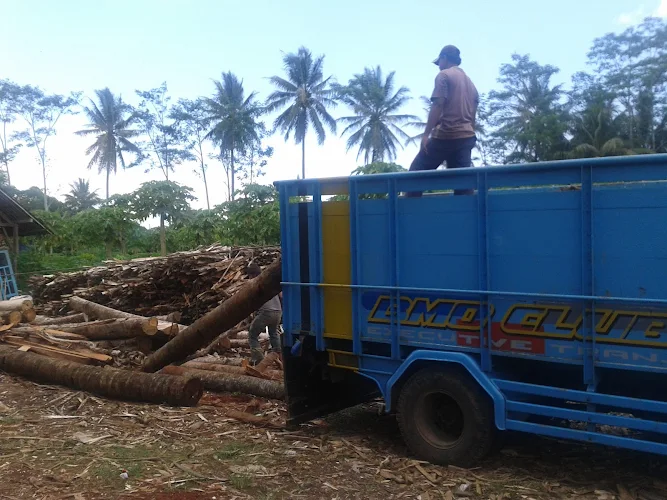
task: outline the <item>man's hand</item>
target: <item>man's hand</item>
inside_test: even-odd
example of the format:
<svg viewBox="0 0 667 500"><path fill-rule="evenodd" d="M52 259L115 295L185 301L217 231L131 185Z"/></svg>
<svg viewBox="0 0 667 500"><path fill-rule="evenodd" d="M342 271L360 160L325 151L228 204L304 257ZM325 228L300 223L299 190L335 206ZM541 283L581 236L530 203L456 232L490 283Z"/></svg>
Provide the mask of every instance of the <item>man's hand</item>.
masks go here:
<svg viewBox="0 0 667 500"><path fill-rule="evenodd" d="M421 145L421 150L425 153L427 153L428 144L429 140L429 136L425 134L424 134L422 138Z"/></svg>

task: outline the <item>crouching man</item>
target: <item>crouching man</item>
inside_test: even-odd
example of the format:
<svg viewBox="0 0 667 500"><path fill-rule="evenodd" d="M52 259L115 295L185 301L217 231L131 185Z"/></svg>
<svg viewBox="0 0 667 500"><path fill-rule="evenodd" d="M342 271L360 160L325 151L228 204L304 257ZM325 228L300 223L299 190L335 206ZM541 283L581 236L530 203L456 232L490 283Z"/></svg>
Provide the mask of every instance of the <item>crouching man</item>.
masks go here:
<svg viewBox="0 0 667 500"><path fill-rule="evenodd" d="M282 314L282 310L280 296L276 295L260 307L255 316L249 328L249 343L251 351L251 362L255 364L259 363L264 357L263 352L260 346L259 337L262 332L268 327L270 342L270 351L280 353L281 346L280 337L278 333L278 328L281 322ZM248 265L247 273L251 279L261 275L261 268L254 262Z"/></svg>

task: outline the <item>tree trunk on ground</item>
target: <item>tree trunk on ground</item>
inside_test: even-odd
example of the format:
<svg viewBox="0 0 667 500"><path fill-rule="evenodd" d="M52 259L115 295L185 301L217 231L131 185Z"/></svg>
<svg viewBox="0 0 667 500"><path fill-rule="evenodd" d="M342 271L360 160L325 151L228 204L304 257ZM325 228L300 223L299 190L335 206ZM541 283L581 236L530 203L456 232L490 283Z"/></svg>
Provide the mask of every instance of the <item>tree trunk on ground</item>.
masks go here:
<svg viewBox="0 0 667 500"><path fill-rule="evenodd" d="M34 308L34 305L32 301L27 299L13 300L4 300L0 301L0 312L6 312L15 311L24 312Z"/></svg>
<svg viewBox="0 0 667 500"><path fill-rule="evenodd" d="M222 392L239 392L252 395L274 399L284 399L284 388L283 384L275 381L262 379L243 375L239 375L227 373L217 373L204 370L198 370L174 366L167 366L162 369L162 373L181 376L187 380L199 379L207 390Z"/></svg>
<svg viewBox="0 0 667 500"><path fill-rule="evenodd" d="M107 367L86 366L71 362L57 360L26 352L19 351L11 347L0 345L0 369L8 373L23 376L42 383L58 384L99 395L117 399L157 403L165 403L176 406L195 406L203 393L202 383L195 379L129 371Z"/></svg>
<svg viewBox="0 0 667 500"><path fill-rule="evenodd" d="M45 316L38 315L32 324L39 325L54 325L69 324L87 322L86 315L82 313L79 313L71 315L53 318Z"/></svg>
<svg viewBox="0 0 667 500"><path fill-rule="evenodd" d="M9 312L4 312L0 315L3 324L17 324L21 322L22 318L22 313L19 311L7 311Z"/></svg>
<svg viewBox="0 0 667 500"><path fill-rule="evenodd" d="M29 309L27 310L22 312L22 315L21 322L26 323L31 323L35 320L36 316L36 311L33 309Z"/></svg>
<svg viewBox="0 0 667 500"><path fill-rule="evenodd" d="M161 214L160 217L160 248L161 256L165 257L167 254L166 242L166 238L165 219L163 214Z"/></svg>
<svg viewBox="0 0 667 500"><path fill-rule="evenodd" d="M191 361L186 364L181 365L183 368L209 371L223 373L229 373L256 377L253 373L249 373L244 366L236 366L212 363L198 363L194 361ZM260 373L264 376L260 378L275 380L278 381L282 381L283 377L283 372L278 370L265 370Z"/></svg>
<svg viewBox="0 0 667 500"><path fill-rule="evenodd" d="M129 313L107 307L87 300L79 297L74 296L69 298L69 307L73 310L85 314L89 317L100 319L133 318L145 320L149 318ZM169 322L158 321L157 330L162 333L170 337L177 334L181 330L185 330L184 326Z"/></svg>
<svg viewBox="0 0 667 500"><path fill-rule="evenodd" d="M144 361L143 369L148 372L153 372L173 362L183 359L198 349L207 345L222 331L228 330L245 319L262 305L280 292L281 272L281 259L279 258L263 271L261 275L242 286L236 293L214 309L183 330L174 338Z"/></svg>
<svg viewBox="0 0 667 500"><path fill-rule="evenodd" d="M56 325L43 325L39 328L57 330L72 333L80 334L91 340L108 340L133 338L145 335L152 336L156 334L158 322L156 318L147 318L143 319L129 318L122 318L120 319L110 319L85 323L64 324Z"/></svg>
<svg viewBox="0 0 667 500"><path fill-rule="evenodd" d="M190 365L190 363L195 363L199 364L204 363L216 364L232 366L242 366L243 362L243 358L221 358L213 356L204 356L200 358L196 358L192 360L188 361L182 365L186 367Z"/></svg>

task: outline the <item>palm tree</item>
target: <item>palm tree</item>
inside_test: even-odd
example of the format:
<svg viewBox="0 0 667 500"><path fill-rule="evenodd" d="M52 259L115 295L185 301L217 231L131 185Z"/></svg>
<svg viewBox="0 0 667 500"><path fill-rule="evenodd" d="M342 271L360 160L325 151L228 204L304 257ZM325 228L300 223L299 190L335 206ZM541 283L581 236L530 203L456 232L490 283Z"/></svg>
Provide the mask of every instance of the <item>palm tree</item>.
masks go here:
<svg viewBox="0 0 667 500"><path fill-rule="evenodd" d="M314 128L319 144L323 144L326 134L322 121L334 134L336 130L336 120L328 113L327 108L336 106L335 94L332 89L330 84L332 77L323 78L323 65L324 55L314 58L309 50L304 47L300 47L296 54L292 53L286 54L283 59L287 79L277 76L270 77L270 81L277 89L268 98L266 108L268 112L285 109L275 120L274 127L284 133L286 142L292 134L296 143L302 145L302 178L305 178L305 138L311 125Z"/></svg>
<svg viewBox="0 0 667 500"><path fill-rule="evenodd" d="M256 101L256 92L252 92L246 99L242 82L232 72L222 73L222 81L214 81L216 91L213 97L206 99L209 114L207 118L214 125L207 135L220 149L221 158L228 157L230 162L228 173L230 194L230 199L233 199L235 192L234 186L236 173L235 162L235 154L243 154L251 145L259 140L259 124L256 120L263 112L262 108Z"/></svg>
<svg viewBox="0 0 667 500"><path fill-rule="evenodd" d="M97 195L97 190L91 191L90 188L89 181L80 178L75 182L70 185L70 192L65 195L65 204L72 213L78 213L85 210L93 208L101 202L100 198Z"/></svg>
<svg viewBox="0 0 667 500"><path fill-rule="evenodd" d="M123 103L122 99L113 95L109 88L104 89L95 91L98 99L98 104L90 99L91 107L84 107L84 112L89 120L88 129L75 132L79 135L96 135L96 140L86 151L87 155L93 154L88 166L89 170L97 164L99 174L106 170L106 199L109 199L109 178L111 173L117 174L117 160L120 160L122 167L126 168L123 152L130 152L140 154L139 148L131 142L130 138L138 135L139 131L129 128L134 120L134 115L127 116L130 108Z"/></svg>
<svg viewBox="0 0 667 500"><path fill-rule="evenodd" d="M341 135L351 134L347 142L347 150L359 145L358 158L363 153L365 163L387 160L391 161L396 158L398 146L402 147L402 142L411 139L399 126L419 119L415 115L395 114L402 106L410 100L409 91L405 86L394 92L395 86L394 80L395 72L390 72L385 79L379 66L375 68L365 68L364 73L355 75L345 87L337 87L341 100L352 109L355 115L339 118L339 121L347 124Z"/></svg>

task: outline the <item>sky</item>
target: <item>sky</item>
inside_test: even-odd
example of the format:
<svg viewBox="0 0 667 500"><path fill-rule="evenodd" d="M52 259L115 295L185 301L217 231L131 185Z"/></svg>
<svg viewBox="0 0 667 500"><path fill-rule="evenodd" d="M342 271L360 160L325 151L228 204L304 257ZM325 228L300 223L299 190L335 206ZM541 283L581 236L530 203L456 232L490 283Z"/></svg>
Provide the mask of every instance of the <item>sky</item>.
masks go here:
<svg viewBox="0 0 667 500"><path fill-rule="evenodd" d="M243 79L245 91L256 91L262 100L273 90L266 77L283 74L282 55L304 45L316 55L324 54L324 72L343 84L366 67L380 65L385 72L396 71L396 84L409 87L413 99L402 112L424 116L418 96L430 94L437 69L431 62L444 44L456 44L461 51L463 68L483 94L495 87L500 65L509 61L513 53L527 54L542 64L553 64L561 69L556 82L567 82L574 72L586 69L586 54L595 38L613 31L620 31L650 15L667 16L667 0L560 0L556 2L537 2L533 0L439 0L339 0L333 3L302 0L256 0L249 2L222 0L96 0L0 0L0 16L3 20L0 35L0 78L38 86L50 93L83 92L85 104L96 89L107 87L133 105L139 102L134 90L148 90L166 82L173 100L213 94L213 79L219 79L222 72L231 71ZM64 116L47 145L49 194L62 197L76 178L85 178L103 196L105 179L94 170L89 170L85 150L93 139L73 135L87 124L82 115ZM362 163L355 150L346 151L346 140L330 134L322 147L311 134L306 141L307 177L345 176ZM301 166L301 147L277 134L266 142L275 148L261 183L298 177ZM22 189L41 184L41 168L34 150L24 148L11 165L12 183ZM111 194L133 191L144 181L163 179L159 170L147 173L140 167L120 172L111 179ZM193 188L198 198L193 207L205 207L203 185L192 164L179 165L171 179ZM208 170L211 205L223 202L226 191L222 166L211 159ZM414 145L401 150L396 161L407 168L418 150ZM347 110L341 107L331 110L333 117L346 116ZM264 119L270 126L275 116Z"/></svg>

